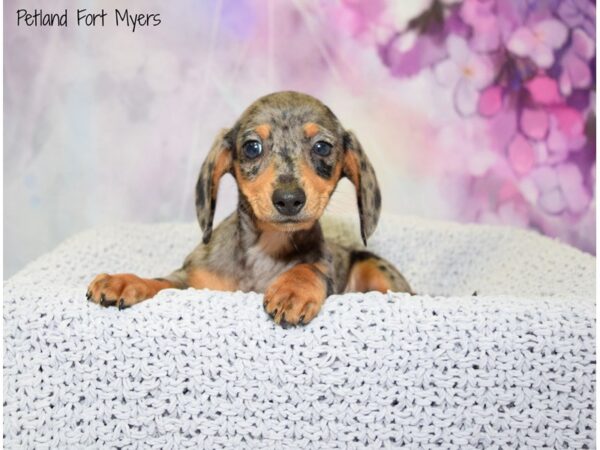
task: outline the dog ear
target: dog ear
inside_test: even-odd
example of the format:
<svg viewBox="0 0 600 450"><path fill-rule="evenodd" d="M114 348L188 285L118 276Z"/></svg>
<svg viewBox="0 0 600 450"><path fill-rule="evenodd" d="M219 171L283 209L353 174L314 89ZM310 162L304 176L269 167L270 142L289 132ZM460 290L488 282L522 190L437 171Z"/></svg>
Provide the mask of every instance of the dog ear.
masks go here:
<svg viewBox="0 0 600 450"><path fill-rule="evenodd" d="M232 170L232 152L227 137L228 129L223 129L216 137L208 154L201 168L196 186L196 203L197 217L201 228L203 232L203 243L208 243L212 234L213 221L220 178L225 174Z"/></svg>
<svg viewBox="0 0 600 450"><path fill-rule="evenodd" d="M345 132L343 142L344 150L344 154L342 175L347 177L355 186L360 219L361 231L361 236L365 245L376 228L380 214L381 204L381 195L375 173L373 168L356 136L351 132Z"/></svg>

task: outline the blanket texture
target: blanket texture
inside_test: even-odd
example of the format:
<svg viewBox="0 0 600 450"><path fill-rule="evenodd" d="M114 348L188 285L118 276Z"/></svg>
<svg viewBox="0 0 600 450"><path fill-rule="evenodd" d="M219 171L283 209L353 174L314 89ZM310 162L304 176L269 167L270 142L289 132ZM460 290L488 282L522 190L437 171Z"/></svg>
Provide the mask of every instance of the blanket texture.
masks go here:
<svg viewBox="0 0 600 450"><path fill-rule="evenodd" d="M438 448L595 448L595 258L535 233L499 227L455 224L385 216L368 246L397 265L419 295L367 293L329 297L318 317L307 326L287 329L276 326L262 310L262 294L213 292L205 290L163 291L155 298L122 312L85 301L86 284L99 272L133 272L143 276L162 276L177 268L201 236L196 224L117 225L81 232L4 283L4 443L7 448L374 448L381 447ZM346 241L358 238L357 223L346 218L327 222L327 235Z"/></svg>

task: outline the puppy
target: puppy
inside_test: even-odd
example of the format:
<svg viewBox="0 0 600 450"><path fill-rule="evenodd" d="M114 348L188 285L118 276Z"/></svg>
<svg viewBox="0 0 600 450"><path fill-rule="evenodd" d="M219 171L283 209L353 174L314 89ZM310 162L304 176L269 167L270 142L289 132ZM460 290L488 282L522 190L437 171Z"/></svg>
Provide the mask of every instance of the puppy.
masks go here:
<svg viewBox="0 0 600 450"><path fill-rule="evenodd" d="M307 324L318 314L326 298L332 294L347 292L387 291L412 292L407 281L389 262L364 249L349 248L325 240L318 221L340 179L346 176L356 188L362 238L365 243L376 227L380 213L381 196L374 170L355 135L344 129L329 108L311 96L295 92L279 92L257 99L241 116L232 128L223 130L216 138L200 172L196 187L196 210L203 237L202 242L186 258L181 268L163 278L147 279L131 274L97 275L88 287L87 298L101 305L125 308L152 297L162 289L173 288L184 289L189 287L228 291L254 291L264 293L264 307L277 324ZM227 173L234 175L239 191L238 208L213 231L213 219L220 178Z"/></svg>

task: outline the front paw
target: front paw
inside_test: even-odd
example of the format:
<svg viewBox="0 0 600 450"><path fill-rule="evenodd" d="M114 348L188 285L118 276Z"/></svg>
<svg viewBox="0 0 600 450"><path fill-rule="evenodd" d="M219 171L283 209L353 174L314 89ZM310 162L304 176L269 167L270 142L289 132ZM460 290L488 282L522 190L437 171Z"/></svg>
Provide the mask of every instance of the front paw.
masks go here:
<svg viewBox="0 0 600 450"><path fill-rule="evenodd" d="M264 297L264 306L266 311L274 320L278 324L289 324L293 325L309 323L319 312L326 296L326 289L322 280L312 272L304 273L298 273L301 271L292 269L291 271L285 273L275 280L271 286L266 290Z"/></svg>
<svg viewBox="0 0 600 450"><path fill-rule="evenodd" d="M156 291L152 288L152 284L155 280L144 279L132 274L122 274L110 275L105 273L96 276L87 289L87 299L104 306L115 306L119 309L123 309L133 305L153 296Z"/></svg>

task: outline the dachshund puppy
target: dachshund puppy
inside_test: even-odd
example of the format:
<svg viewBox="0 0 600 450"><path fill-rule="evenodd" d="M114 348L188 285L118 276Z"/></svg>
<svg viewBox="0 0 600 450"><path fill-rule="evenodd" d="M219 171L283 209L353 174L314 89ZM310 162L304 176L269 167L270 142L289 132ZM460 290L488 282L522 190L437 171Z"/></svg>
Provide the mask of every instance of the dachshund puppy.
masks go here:
<svg viewBox="0 0 600 450"><path fill-rule="evenodd" d="M328 295L346 292L388 291L411 292L408 282L389 262L363 249L348 248L324 239L319 220L340 179L346 176L356 188L362 238L364 243L376 228L380 212L381 197L374 171L358 140L352 132L345 130L329 108L311 96L295 92L279 92L260 98L246 110L232 128L223 130L217 137L201 169L196 188L196 210L204 240L186 258L182 267L164 278L147 279L131 274L97 275L88 288L88 299L105 306L127 307L152 297L160 290L170 288L184 289L189 287L228 291L254 291L264 293L264 307L277 323L297 324L310 322L318 313ZM220 178L227 173L234 175L239 191L238 208L213 231L213 219Z"/></svg>

